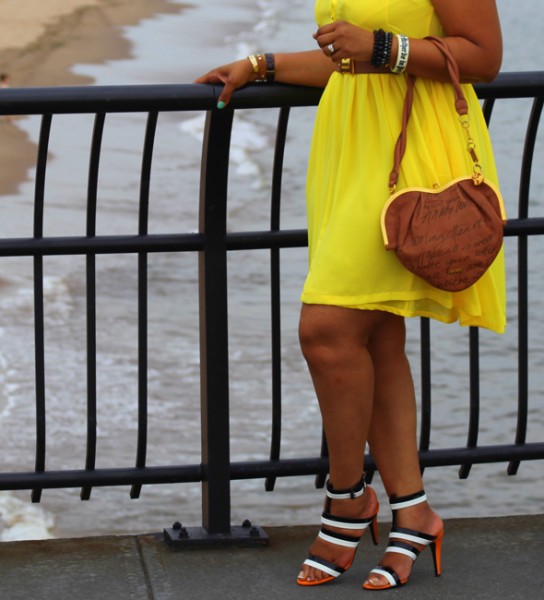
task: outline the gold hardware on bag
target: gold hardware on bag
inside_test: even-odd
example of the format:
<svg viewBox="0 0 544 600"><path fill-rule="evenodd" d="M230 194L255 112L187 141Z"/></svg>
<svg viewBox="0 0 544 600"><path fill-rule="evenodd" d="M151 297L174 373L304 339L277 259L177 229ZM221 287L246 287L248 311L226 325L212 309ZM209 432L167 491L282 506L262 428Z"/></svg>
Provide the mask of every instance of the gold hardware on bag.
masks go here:
<svg viewBox="0 0 544 600"><path fill-rule="evenodd" d="M472 178L475 185L478 186L482 184L484 180L484 177L482 171L481 165L477 163L474 163L473 167L473 171Z"/></svg>

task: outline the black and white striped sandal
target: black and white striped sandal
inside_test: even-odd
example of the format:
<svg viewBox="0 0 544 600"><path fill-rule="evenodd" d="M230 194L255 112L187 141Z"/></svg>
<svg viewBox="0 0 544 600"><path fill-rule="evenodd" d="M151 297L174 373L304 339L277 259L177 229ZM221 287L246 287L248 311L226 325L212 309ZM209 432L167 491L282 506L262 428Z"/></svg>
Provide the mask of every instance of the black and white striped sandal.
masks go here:
<svg viewBox="0 0 544 600"><path fill-rule="evenodd" d="M337 516L331 513L331 506L332 500L345 500L359 498L365 493L366 485L363 477L359 483L351 489L335 490L328 480L326 487L326 501L324 510L321 517L321 527L318 537L332 544L353 549L353 555L349 563L343 567L310 553L303 564L316 569L329 575L321 579L308 581L300 575L297 580L298 585L309 586L322 585L337 578L351 567L358 545L365 531L369 526L374 544L378 544L377 517L379 506L373 516L366 518L350 518ZM364 531L359 535L345 535L330 528Z"/></svg>
<svg viewBox="0 0 544 600"><path fill-rule="evenodd" d="M444 530L443 529L436 535L430 535L414 530L396 526L396 511L416 505L427 501L426 492L422 491L411 495L402 497L391 496L390 505L393 512L392 528L389 535L389 544L385 553L397 553L410 557L414 563L424 548L428 546L431 548L436 576L441 576L441 549ZM402 581L394 569L380 564L369 573L379 575L387 581L381 585L373 585L367 580L362 587L369 590L382 590L405 585L408 581L408 577ZM423 545L421 549L411 544Z"/></svg>

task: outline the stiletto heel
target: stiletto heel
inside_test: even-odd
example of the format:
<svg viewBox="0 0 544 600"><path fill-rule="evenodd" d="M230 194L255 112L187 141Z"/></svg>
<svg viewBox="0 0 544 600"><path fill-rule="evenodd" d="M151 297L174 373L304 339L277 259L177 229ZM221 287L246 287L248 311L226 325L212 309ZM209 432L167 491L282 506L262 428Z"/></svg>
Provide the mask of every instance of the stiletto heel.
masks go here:
<svg viewBox="0 0 544 600"><path fill-rule="evenodd" d="M335 579L348 570L353 563L357 548L365 530L369 527L374 544L378 545L378 536L377 519L379 504L374 514L367 518L351 518L338 516L331 513L332 500L345 500L359 498L364 494L367 487L363 477L360 482L353 488L344 490L335 490L328 480L326 487L326 501L324 510L321 517L321 527L318 537L329 543L346 548L353 548L353 554L348 564L344 567L310 553L303 564L328 574L324 579L308 581L299 575L297 583L303 586L314 586L324 584ZM363 530L359 536L346 535L328 528L333 527L337 529L358 530Z"/></svg>
<svg viewBox="0 0 544 600"><path fill-rule="evenodd" d="M378 508L376 512L373 516L370 525L370 531L371 535L374 545L378 545L378 520L377 522Z"/></svg>
<svg viewBox="0 0 544 600"><path fill-rule="evenodd" d="M434 564L435 574L437 577L441 575L441 553L442 543L444 531L443 530L436 536L436 540L430 544L430 547L432 554Z"/></svg>
<svg viewBox="0 0 544 600"><path fill-rule="evenodd" d="M415 494L399 498L394 496L390 497L390 505L393 512L393 521L386 553L397 553L410 557L414 563L424 548L420 549L411 544L417 544L424 547L430 546L434 564L435 576L441 576L441 554L444 531L442 528L437 535L431 535L407 528L397 527L396 522L396 511L419 504L427 501L426 492L422 491ZM391 567L380 564L369 573L382 576L387 582L381 585L373 585L368 581L362 584L364 589L373 590L381 590L404 585L408 582L408 577L402 580Z"/></svg>

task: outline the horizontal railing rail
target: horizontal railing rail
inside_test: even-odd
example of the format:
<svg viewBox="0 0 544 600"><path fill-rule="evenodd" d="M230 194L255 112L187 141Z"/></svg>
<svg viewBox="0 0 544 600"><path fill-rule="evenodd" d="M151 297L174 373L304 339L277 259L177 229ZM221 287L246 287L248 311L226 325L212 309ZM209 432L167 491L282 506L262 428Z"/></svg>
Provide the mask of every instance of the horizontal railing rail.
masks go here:
<svg viewBox="0 0 544 600"><path fill-rule="evenodd" d="M114 86L18 89L1 90L0 115L41 115L41 129L37 155L33 236L0 238L0 257L29 256L34 260L34 298L36 385L36 445L35 468L32 472L0 472L0 490L32 490L32 501L39 501L44 488L81 487L81 499L88 499L93 486L131 486L131 497L138 498L142 485L190 482L202 482L202 525L209 534L230 534L230 480L265 478L267 491L273 489L276 477L317 475L317 484L322 486L328 467L326 443L316 457L281 458L282 414L281 373L280 249L307 246L306 230L279 228L284 151L291 107L316 106L322 93L319 89L275 84L266 86L254 85L236 92L228 109L216 111L219 86L187 85ZM199 464L146 466L148 436L147 407L147 256L159 252L198 253L199 271L202 460ZM473 463L508 462L508 472L514 475L521 461L544 459L544 440L532 444L526 440L529 402L527 237L544 234L544 218L529 217L528 204L536 141L544 97L544 72L502 73L493 83L476 85L488 121L497 100L517 98L534 99L526 131L517 216L509 219L504 234L518 239L518 397L516 438L509 444L484 446L478 444L480 408L479 385L479 330L470 329L470 418L466 447L431 449L431 333L428 319L421 319L421 410L420 455L422 467L459 465L461 477L467 477ZM87 307L87 421L85 469L49 471L46 467L47 436L46 428L43 257L58 255L82 255L86 257ZM230 461L228 291L227 256L230 251L270 249L271 285L272 392L272 428L269 460ZM138 411L138 444L134 468L96 468L97 433L96 348L96 256L103 254L131 253L138 256ZM155 133L159 112L206 111L207 117L203 146L198 233L148 233L148 218ZM270 229L261 231L227 231L229 155L232 123L236 109L279 109L272 181ZM87 191L87 228L84 236L44 236L44 193L52 118L64 114L92 114L95 120L91 144ZM138 231L130 235L100 235L96 229L98 173L107 113L144 113L147 117L140 178ZM375 468L371 455L367 457L370 478Z"/></svg>

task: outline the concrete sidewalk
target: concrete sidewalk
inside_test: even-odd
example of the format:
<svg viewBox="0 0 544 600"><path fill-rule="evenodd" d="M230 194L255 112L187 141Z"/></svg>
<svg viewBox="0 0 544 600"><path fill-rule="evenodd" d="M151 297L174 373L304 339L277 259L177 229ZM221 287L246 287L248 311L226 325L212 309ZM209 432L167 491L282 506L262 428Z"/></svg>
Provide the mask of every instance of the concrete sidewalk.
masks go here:
<svg viewBox="0 0 544 600"><path fill-rule="evenodd" d="M2 600L93 600L252 599L335 599L368 598L372 592L361 590L361 584L366 573L378 561L386 543L389 525L383 522L380 526L380 546L364 543L359 551L353 567L335 582L320 587L303 588L294 584L298 569L316 532L316 527L264 527L269 539L268 547L172 550L164 541L162 534L145 534L136 536L100 537L0 543L0 583ZM538 600L544 596L544 515L447 521L443 547L443 576L435 579L430 551L426 550L419 559L409 582L404 588L386 593L402 599Z"/></svg>

